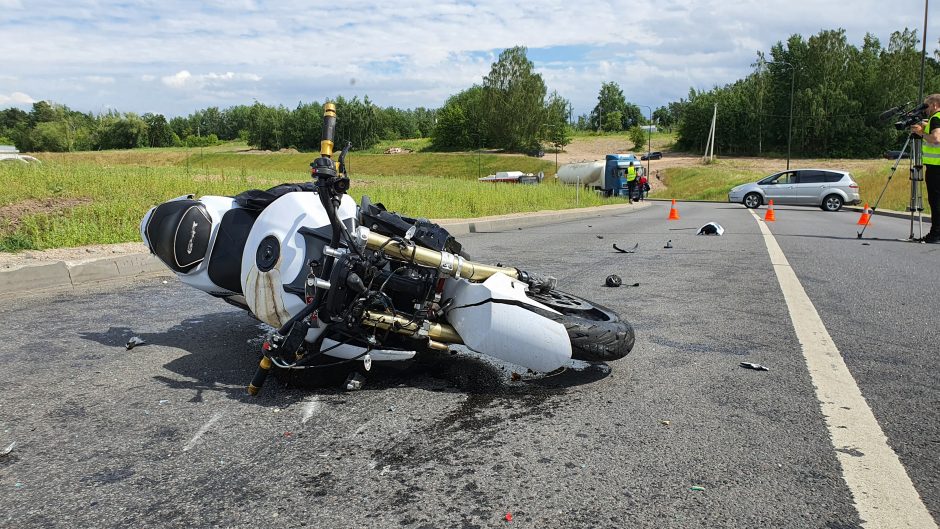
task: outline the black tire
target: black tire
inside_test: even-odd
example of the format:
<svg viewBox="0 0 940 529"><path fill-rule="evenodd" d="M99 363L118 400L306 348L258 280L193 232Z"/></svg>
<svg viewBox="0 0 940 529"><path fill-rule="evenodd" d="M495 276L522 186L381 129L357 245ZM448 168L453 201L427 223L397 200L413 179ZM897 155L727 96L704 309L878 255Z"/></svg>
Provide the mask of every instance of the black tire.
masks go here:
<svg viewBox="0 0 940 529"><path fill-rule="evenodd" d="M825 197L821 206L823 210L831 212L836 212L840 210L843 204L841 196L834 194Z"/></svg>
<svg viewBox="0 0 940 529"><path fill-rule="evenodd" d="M744 198L742 202L744 206L750 209L755 209L760 207L763 203L763 199L759 193L752 192L747 194Z"/></svg>
<svg viewBox="0 0 940 529"><path fill-rule="evenodd" d="M616 313L604 307L574 295L555 290L546 295L530 295L529 297L560 312L561 314L530 306L525 308L555 322L562 324L566 329L572 348L572 357L579 360L607 362L620 359L630 353L635 343L635 336L633 328L628 322L622 321Z"/></svg>

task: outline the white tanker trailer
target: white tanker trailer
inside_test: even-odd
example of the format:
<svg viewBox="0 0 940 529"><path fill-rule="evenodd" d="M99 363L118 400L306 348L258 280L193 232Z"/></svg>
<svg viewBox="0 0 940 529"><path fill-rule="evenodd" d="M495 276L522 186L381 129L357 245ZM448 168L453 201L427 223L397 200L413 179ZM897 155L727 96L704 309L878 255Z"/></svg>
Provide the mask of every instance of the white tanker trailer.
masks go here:
<svg viewBox="0 0 940 529"><path fill-rule="evenodd" d="M636 166L639 174L643 174L643 168L641 162L632 154L613 154L606 156L605 160L567 164L560 166L556 174L557 178L563 183L571 185L581 185L598 189L603 191L605 196L620 194L620 190L625 187L624 173L631 162Z"/></svg>

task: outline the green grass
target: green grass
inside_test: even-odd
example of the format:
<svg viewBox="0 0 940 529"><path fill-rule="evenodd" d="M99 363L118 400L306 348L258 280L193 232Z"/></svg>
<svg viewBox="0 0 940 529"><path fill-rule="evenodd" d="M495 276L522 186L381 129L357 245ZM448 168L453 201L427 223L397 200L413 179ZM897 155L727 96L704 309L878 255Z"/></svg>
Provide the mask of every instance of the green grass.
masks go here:
<svg viewBox="0 0 940 529"><path fill-rule="evenodd" d="M500 171L515 170L534 173L544 171L546 175L554 175L554 163L550 160L525 156L466 153L417 153L390 155L353 152L347 156L347 169L354 178L376 176L414 176L475 179ZM176 163L182 167L187 167L191 174L209 171L236 171L240 174L246 174L258 170L273 170L297 173L296 179L308 177L310 163L317 155L313 153L260 155L229 153L197 154Z"/></svg>
<svg viewBox="0 0 940 529"><path fill-rule="evenodd" d="M745 160L720 160L708 165L668 168L661 171L662 181L668 188L651 193L652 198L673 198L681 200L709 200L726 201L728 191L736 185L756 181L763 177L783 169L783 167L768 168L766 163L749 159ZM886 160L801 160L792 167L819 167L840 168L850 171L859 185L862 202L873 206L886 183L891 172L892 161ZM879 209L904 211L908 205L910 197L910 184L908 167L899 167L892 178L879 205Z"/></svg>
<svg viewBox="0 0 940 529"><path fill-rule="evenodd" d="M30 206L35 212L22 216L14 222L0 220L0 251L8 252L139 240L139 221L149 207L174 197L186 194L230 196L250 188L266 188L280 183L304 181L310 175L305 171L310 155L212 155L225 162L215 166L194 164L153 167L134 165L100 165L83 162L71 163L47 161L41 165L0 164L0 206L9 211ZM575 189L548 179L539 186L495 185L476 182L475 174L442 175L381 175L375 172L370 174L352 173L353 186L349 194L357 200L364 194L394 210L413 216L432 218L461 218L576 207ZM468 166L467 156L443 155L428 159L445 168ZM603 199L592 193L580 193L581 207L622 202L622 199ZM359 165L363 170L380 165L384 171L405 170L399 166L365 163L361 154ZM284 158L295 159L300 162L300 169L285 170L277 168ZM225 163L235 163L230 157L245 161L248 166L225 167ZM434 164L427 160L420 168L430 172ZM42 212L38 212L37 201L49 201ZM401 157L382 155L381 159Z"/></svg>

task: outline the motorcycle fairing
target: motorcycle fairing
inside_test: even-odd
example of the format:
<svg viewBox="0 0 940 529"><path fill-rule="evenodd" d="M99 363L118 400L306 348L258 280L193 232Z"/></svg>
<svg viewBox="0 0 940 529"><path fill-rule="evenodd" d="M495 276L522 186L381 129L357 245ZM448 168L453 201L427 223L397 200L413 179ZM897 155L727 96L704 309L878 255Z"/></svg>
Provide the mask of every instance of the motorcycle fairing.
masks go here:
<svg viewBox="0 0 940 529"><path fill-rule="evenodd" d="M529 305L549 311L556 312L550 308L527 297L525 293L526 284L499 273L480 283L472 283L465 280L450 280L445 284L444 297L453 299L447 318L469 348L539 372L549 372L562 366L571 359L572 350L565 326L525 309L523 305Z"/></svg>

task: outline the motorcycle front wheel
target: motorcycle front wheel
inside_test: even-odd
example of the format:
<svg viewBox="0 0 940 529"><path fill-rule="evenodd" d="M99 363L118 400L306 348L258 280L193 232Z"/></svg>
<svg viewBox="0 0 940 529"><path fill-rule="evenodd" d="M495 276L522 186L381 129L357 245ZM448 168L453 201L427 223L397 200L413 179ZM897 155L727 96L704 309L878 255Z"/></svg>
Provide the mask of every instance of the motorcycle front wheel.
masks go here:
<svg viewBox="0 0 940 529"><path fill-rule="evenodd" d="M632 325L620 319L619 315L610 309L575 295L558 290L554 290L546 294L529 294L528 297L559 312L557 313L530 306L524 308L563 325L566 329L572 348L572 358L588 361L599 361L606 362L620 359L629 354L635 344L635 335Z"/></svg>

